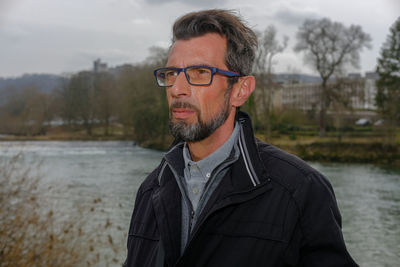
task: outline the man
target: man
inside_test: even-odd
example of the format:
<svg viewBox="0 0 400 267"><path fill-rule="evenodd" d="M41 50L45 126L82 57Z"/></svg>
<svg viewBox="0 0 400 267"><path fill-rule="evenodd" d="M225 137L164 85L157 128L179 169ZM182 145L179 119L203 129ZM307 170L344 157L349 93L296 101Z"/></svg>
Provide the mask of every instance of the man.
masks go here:
<svg viewBox="0 0 400 267"><path fill-rule="evenodd" d="M128 240L128 255L124 266L274 266L357 266L346 250L341 230L341 219L332 188L328 181L320 174L298 158L255 139L249 116L239 110L255 88L255 79L250 75L257 43L255 34L232 12L221 10L208 10L187 14L176 21L173 28L173 40L166 67L154 71L158 84L166 89L170 112L170 129L176 139L158 167L150 174L139 188L131 221Z"/></svg>

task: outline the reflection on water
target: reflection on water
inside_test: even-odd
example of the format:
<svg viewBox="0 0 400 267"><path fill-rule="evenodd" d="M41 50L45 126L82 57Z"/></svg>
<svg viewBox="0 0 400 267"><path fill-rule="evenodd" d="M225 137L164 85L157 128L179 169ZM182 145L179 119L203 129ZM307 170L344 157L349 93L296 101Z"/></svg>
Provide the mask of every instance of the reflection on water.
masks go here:
<svg viewBox="0 0 400 267"><path fill-rule="evenodd" d="M352 255L361 266L396 266L400 259L400 170L393 168L385 168L372 165L354 164L322 164L314 163L313 166L325 174L330 180L334 188L343 219L343 232L348 248Z"/></svg>
<svg viewBox="0 0 400 267"><path fill-rule="evenodd" d="M43 160L41 171L43 184L61 187L66 189L56 194L49 194L48 198L59 208L68 213L69 208L77 204L90 202L94 199L101 198L104 212L99 218L87 218L96 221L111 218L121 231L114 233L114 241L120 243L119 257L120 261L116 266L123 262L126 252L125 247L126 235L133 206L135 194L138 187L147 174L159 163L163 153L134 146L132 142L93 142L0 142L0 158L8 157L22 151L28 161L38 161ZM361 266L371 267L380 266L396 266L400 259L400 170L371 165L353 164L330 164L312 163L312 166L320 171L329 178L334 188L343 219L343 232L350 253Z"/></svg>
<svg viewBox="0 0 400 267"><path fill-rule="evenodd" d="M114 266L121 266L126 256L126 238L135 197L138 187L147 174L159 163L163 153L134 146L132 142L40 142L0 142L0 161L5 157L10 157L22 151L26 162L35 162L42 161L41 170L41 183L44 188L51 187L56 190L45 192L46 203L40 205L56 211L60 211L65 214L76 213L77 209L91 209L94 205L97 211L85 214L87 225L107 238L108 232L96 228L110 220L115 230L111 233L113 242L118 248L118 262ZM101 250L101 253L110 254L102 258L115 257L111 248ZM102 202L93 204L98 198ZM107 266L104 262L98 266Z"/></svg>

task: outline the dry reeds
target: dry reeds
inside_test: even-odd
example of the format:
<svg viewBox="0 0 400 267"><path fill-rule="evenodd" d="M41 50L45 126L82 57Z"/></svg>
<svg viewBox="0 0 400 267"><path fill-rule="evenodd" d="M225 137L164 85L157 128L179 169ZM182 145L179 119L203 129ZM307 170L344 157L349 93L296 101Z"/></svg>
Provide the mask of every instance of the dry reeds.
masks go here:
<svg viewBox="0 0 400 267"><path fill-rule="evenodd" d="M28 167L23 162L23 156L19 154L11 158L0 159L0 267L13 266L13 267L24 266L90 266L94 265L107 266L118 263L116 258L117 250L110 232L112 224L110 220L98 223L99 227L94 230L88 224L87 214L94 211L97 205L101 205L101 198L97 198L86 208L80 207L68 214L59 214L59 211L51 209L43 202L43 192L44 188L40 186L40 175L31 169L41 167L37 165ZM110 252L115 256L110 256Z"/></svg>

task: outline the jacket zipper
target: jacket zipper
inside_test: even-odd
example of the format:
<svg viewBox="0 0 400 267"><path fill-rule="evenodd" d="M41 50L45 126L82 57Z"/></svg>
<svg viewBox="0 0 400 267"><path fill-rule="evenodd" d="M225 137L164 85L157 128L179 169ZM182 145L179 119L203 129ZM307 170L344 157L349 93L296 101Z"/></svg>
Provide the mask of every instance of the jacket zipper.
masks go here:
<svg viewBox="0 0 400 267"><path fill-rule="evenodd" d="M193 222L195 214L192 203L191 202L187 195L187 193L180 179L176 179L181 192L183 191L183 194L184 200L188 208L189 220L188 230L187 235L187 240L190 240L191 230L193 226ZM168 163L165 160L161 168L158 178L159 185L160 184L161 178L166 167ZM172 171L174 176L176 177L180 177L180 176L176 174L174 170L170 166L171 171ZM188 242L185 243L188 244Z"/></svg>
<svg viewBox="0 0 400 267"><path fill-rule="evenodd" d="M190 239L192 227L193 227L193 221L195 214L195 212L192 204L188 196L187 195L186 188L185 190L184 186L180 180L181 179L178 179L179 187L181 187L181 191L183 191L183 194L184 200L186 203L188 210L189 219L189 223L187 233L187 239L186 244L188 244L188 240Z"/></svg>
<svg viewBox="0 0 400 267"><path fill-rule="evenodd" d="M190 212L189 228L188 231L188 240L189 240L190 235L192 227L193 227L193 222L195 214L195 210L194 212L193 208Z"/></svg>
<svg viewBox="0 0 400 267"><path fill-rule="evenodd" d="M185 193L186 201L189 205L188 204L189 212L189 220L188 231L186 244L188 244L189 239L190 241L191 232L193 224L193 220L195 215L195 210L194 212L193 206L191 202L186 195L186 191Z"/></svg>
<svg viewBox="0 0 400 267"><path fill-rule="evenodd" d="M196 214L196 213L193 209L192 204L189 212L190 216L189 224L189 228L188 239L186 244L184 250L186 250L186 247L189 243L191 239L192 230L194 226L193 224ZM231 157L228 157L225 161L220 164L217 168L213 170L212 174L209 179L210 182L213 177L228 165L235 161L235 159ZM199 215L202 211L201 205L204 200L204 193L208 191L211 184L211 183L208 183L204 189L203 191L203 195L201 197L199 201L199 205L197 211L198 211L197 215ZM190 204L192 203L189 200Z"/></svg>
<svg viewBox="0 0 400 267"><path fill-rule="evenodd" d="M254 187L255 187L260 184L259 178L257 176L254 171L249 158L248 153L247 147L245 145L243 129L244 128L240 127L239 140L239 149L242 155L244 163L245 163L246 169L250 177L250 179ZM184 251L187 249L192 239L192 235L191 230L193 226L193 222L195 215L195 211L194 211L190 201L186 195L186 190L184 190L185 194L186 200L190 204L189 211L190 216L189 221L188 237ZM208 213L201 222L197 222L197 224L199 223L203 223L205 220L211 213ZM220 166L226 162L232 161L233 160L228 158L225 162L223 162ZM200 205L203 196L202 196L199 202ZM216 170L212 171L215 175L216 171ZM217 210L211 211L212 213Z"/></svg>
<svg viewBox="0 0 400 267"><path fill-rule="evenodd" d="M193 234L188 239L184 252L190 249L190 245L196 236L197 233L200 232L206 221L211 215L218 211L236 203L237 202L231 202L225 205L218 206L218 202L214 207L214 208L209 211L198 224L199 226ZM237 192L229 194L225 197L225 199L232 196L239 194L245 193L249 193L255 190L260 189L260 187L256 188L257 187L254 187L250 189L250 190L242 192ZM175 266L180 262L183 257L184 254L182 254L177 261L174 266ZM262 183L265 184L260 186L264 186L271 181L270 180L269 178L266 183Z"/></svg>
<svg viewBox="0 0 400 267"><path fill-rule="evenodd" d="M188 209L189 221L188 229L187 234L187 240L186 245L189 239L190 239L192 227L193 227L193 221L195 214L195 212L192 204L187 194L187 192L185 188L180 179L176 179L178 180L178 184L180 188L183 193L184 200L186 203Z"/></svg>

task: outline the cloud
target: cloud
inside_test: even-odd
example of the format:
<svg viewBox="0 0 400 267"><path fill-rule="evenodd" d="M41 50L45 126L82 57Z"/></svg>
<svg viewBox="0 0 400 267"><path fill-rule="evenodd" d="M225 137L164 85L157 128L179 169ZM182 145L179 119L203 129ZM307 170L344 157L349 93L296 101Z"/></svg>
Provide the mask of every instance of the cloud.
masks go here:
<svg viewBox="0 0 400 267"><path fill-rule="evenodd" d="M10 10L12 10L13 6L15 6L21 1L15 0L0 0L0 28L5 20L6 21L7 16Z"/></svg>
<svg viewBox="0 0 400 267"><path fill-rule="evenodd" d="M221 5L226 3L226 0L182 0L146 0L147 3L156 5L157 4L165 4L172 3L176 2L190 5L194 6L203 7L205 8L210 6L211 5L215 6L216 5Z"/></svg>
<svg viewBox="0 0 400 267"><path fill-rule="evenodd" d="M396 13L397 12L400 10L400 1L396 0L386 0L386 1L388 4L388 6L392 7L392 11Z"/></svg>
<svg viewBox="0 0 400 267"><path fill-rule="evenodd" d="M30 35L29 30L25 27L22 25L15 24L17 25L12 25L8 27L0 28L0 49L4 44L8 43L15 44L26 38L26 36Z"/></svg>
<svg viewBox="0 0 400 267"><path fill-rule="evenodd" d="M89 62L94 59L99 58L100 58L104 61L113 63L115 62L119 62L125 60L126 60L132 57L132 51L113 48L110 48L106 49L98 49L82 50L78 52L79 56L81 56L87 60Z"/></svg>
<svg viewBox="0 0 400 267"><path fill-rule="evenodd" d="M165 41L165 40L163 41L158 41L155 43L155 47L156 46L164 48L168 48L171 44L171 42L169 41Z"/></svg>
<svg viewBox="0 0 400 267"><path fill-rule="evenodd" d="M14 3L19 1L15 0L1 0L0 3L0 11L4 12L11 8L13 4L16 4Z"/></svg>
<svg viewBox="0 0 400 267"><path fill-rule="evenodd" d="M145 40L145 36L141 33L131 34L121 34L117 32L111 33L107 31L97 31L90 29L79 29L75 28L50 25L27 25L23 26L15 26L6 30L0 29L0 76L8 76L26 72L43 72L58 73L66 71L74 71L89 67L94 59L101 58L112 66L126 62L133 62L140 61L146 54L138 51L146 51L146 46L138 42Z"/></svg>
<svg viewBox="0 0 400 267"><path fill-rule="evenodd" d="M137 19L133 19L132 22L133 24L138 25L146 25L151 24L151 20L147 18L135 18Z"/></svg>
<svg viewBox="0 0 400 267"><path fill-rule="evenodd" d="M194 10L215 8L237 9L251 28L262 30L268 25L273 24L277 27L279 41L284 34L291 37L288 49L277 58L276 70L286 70L288 64L301 65L301 60L296 64L290 48L295 41L295 33L306 18L318 19L325 16L337 21L341 21L347 25L360 24L374 39L374 50L363 52L362 62L369 69L374 65L381 45L385 40L390 27L398 16L400 0L384 0L358 1L338 0L334 1L300 0L179 0L107 0L85 1L74 0L66 1L42 0L0 0L0 75L17 75L24 72L55 72L79 70L91 66L92 60L100 57L111 66L125 62L141 62L148 56L148 47L155 46L168 47L170 43L171 26L177 18ZM285 58L286 54L290 54L291 58ZM371 18L381 18L378 20L371 20Z"/></svg>
<svg viewBox="0 0 400 267"><path fill-rule="evenodd" d="M303 23L305 19L314 19L320 17L317 12L310 10L295 10L287 7L283 7L279 9L273 14L273 19L278 21L284 24L291 25L299 25Z"/></svg>

